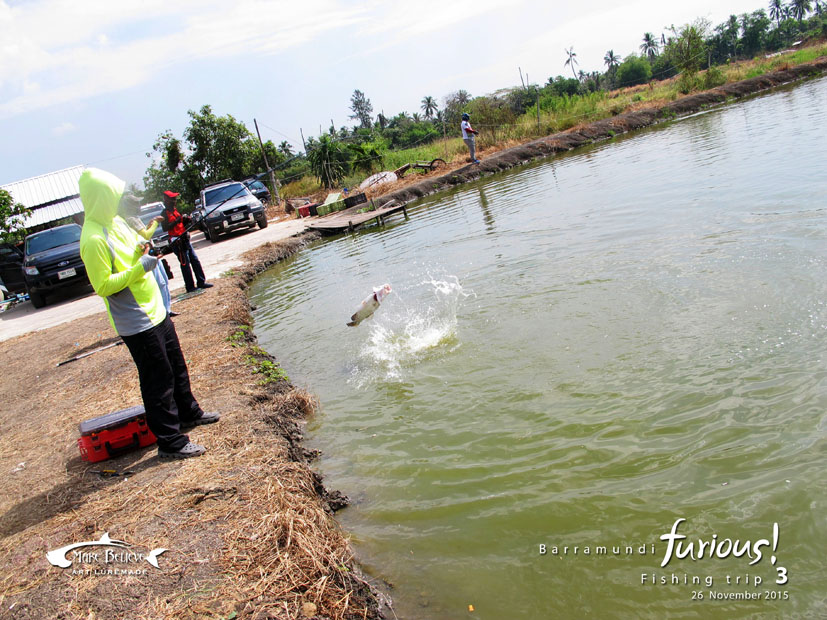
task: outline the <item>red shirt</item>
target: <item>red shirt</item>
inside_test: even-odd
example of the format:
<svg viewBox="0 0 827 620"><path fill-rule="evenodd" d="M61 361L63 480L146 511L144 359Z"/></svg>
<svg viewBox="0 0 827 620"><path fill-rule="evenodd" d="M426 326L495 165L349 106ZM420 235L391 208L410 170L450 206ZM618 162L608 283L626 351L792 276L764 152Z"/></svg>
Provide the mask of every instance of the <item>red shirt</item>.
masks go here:
<svg viewBox="0 0 827 620"><path fill-rule="evenodd" d="M166 224L165 228L169 233L169 237L180 237L185 233L184 218L174 207L171 209L165 208L164 213Z"/></svg>

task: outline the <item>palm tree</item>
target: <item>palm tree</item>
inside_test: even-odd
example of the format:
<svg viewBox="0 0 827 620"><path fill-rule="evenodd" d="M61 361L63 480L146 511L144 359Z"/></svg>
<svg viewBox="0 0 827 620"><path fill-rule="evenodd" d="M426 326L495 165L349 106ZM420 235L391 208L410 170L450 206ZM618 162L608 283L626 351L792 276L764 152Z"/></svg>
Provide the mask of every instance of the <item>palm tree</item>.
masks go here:
<svg viewBox="0 0 827 620"><path fill-rule="evenodd" d="M805 16L812 8L810 0L791 0L790 5L791 10L793 17L797 18L800 24Z"/></svg>
<svg viewBox="0 0 827 620"><path fill-rule="evenodd" d="M574 66L578 64L576 60L576 54L573 49L573 47L568 48L570 49L565 50L568 57L563 66L570 66L572 70L575 80L577 77Z"/></svg>
<svg viewBox="0 0 827 620"><path fill-rule="evenodd" d="M456 101L459 106L462 107L468 104L471 100L471 96L468 92L461 88L456 94Z"/></svg>
<svg viewBox="0 0 827 620"><path fill-rule="evenodd" d="M419 114L420 113L413 113L411 116L411 120L414 122L418 123L421 122L421 118Z"/></svg>
<svg viewBox="0 0 827 620"><path fill-rule="evenodd" d="M651 61L658 55L659 47L656 39L652 33L647 32L644 35L640 49L643 54Z"/></svg>
<svg viewBox="0 0 827 620"><path fill-rule="evenodd" d="M422 99L421 103L422 103L421 109L423 110L426 119L431 119L438 108L437 104L433 97L427 96Z"/></svg>
<svg viewBox="0 0 827 620"><path fill-rule="evenodd" d="M277 149L278 151L288 157L292 156L292 147L288 141L282 141L279 145Z"/></svg>
<svg viewBox="0 0 827 620"><path fill-rule="evenodd" d="M769 7L769 14L770 18L776 21L777 29L780 25L780 21L783 16L784 12L784 8L782 0L771 0Z"/></svg>
<svg viewBox="0 0 827 620"><path fill-rule="evenodd" d="M819 16L821 16L823 9L822 5L820 4L819 0L815 0L814 5L814 9L815 13Z"/></svg>
<svg viewBox="0 0 827 620"><path fill-rule="evenodd" d="M609 50L604 57L604 62L607 66L610 71L618 66L620 62L621 57L614 54L613 50Z"/></svg>

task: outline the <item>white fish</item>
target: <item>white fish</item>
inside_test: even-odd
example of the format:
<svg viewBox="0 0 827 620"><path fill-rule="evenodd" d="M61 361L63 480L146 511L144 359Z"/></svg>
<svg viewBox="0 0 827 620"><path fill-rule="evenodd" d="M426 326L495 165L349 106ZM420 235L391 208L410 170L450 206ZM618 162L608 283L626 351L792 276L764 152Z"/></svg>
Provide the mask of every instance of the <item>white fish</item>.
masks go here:
<svg viewBox="0 0 827 620"><path fill-rule="evenodd" d="M71 544L61 548L47 552L47 560L53 565L63 568L67 568L72 565L72 561L65 558L68 552L78 548L89 546L112 546L124 548L128 548L130 546L123 541L111 539L106 531L99 540Z"/></svg>
<svg viewBox="0 0 827 620"><path fill-rule="evenodd" d="M382 288L374 288L373 293L363 300L360 306L351 318L351 322L346 323L349 326L356 326L364 320L372 316L375 311L379 306L384 297L391 292L391 285L385 284Z"/></svg>

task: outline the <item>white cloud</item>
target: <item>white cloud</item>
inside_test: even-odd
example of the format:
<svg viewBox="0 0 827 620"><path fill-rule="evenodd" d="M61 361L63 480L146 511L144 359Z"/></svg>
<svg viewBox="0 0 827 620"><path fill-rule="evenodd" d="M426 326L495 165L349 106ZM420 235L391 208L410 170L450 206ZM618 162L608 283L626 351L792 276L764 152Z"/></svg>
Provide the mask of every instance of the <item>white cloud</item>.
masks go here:
<svg viewBox="0 0 827 620"><path fill-rule="evenodd" d="M58 136L62 136L75 131L77 129L75 125L70 122L64 122L57 126L52 129L53 135Z"/></svg>
<svg viewBox="0 0 827 620"><path fill-rule="evenodd" d="M309 42L329 31L353 26L365 20L365 9L332 0L307 0L298 2L243 0L237 3L151 0L143 2L110 2L106 0L88 0L78 3L61 0L41 0L13 7L0 0L0 31L16 33L15 39L0 46L0 118L7 118L39 108L67 103L140 85L164 67L199 59L227 57L244 54L271 54ZM36 93L25 86L35 82L41 85Z"/></svg>

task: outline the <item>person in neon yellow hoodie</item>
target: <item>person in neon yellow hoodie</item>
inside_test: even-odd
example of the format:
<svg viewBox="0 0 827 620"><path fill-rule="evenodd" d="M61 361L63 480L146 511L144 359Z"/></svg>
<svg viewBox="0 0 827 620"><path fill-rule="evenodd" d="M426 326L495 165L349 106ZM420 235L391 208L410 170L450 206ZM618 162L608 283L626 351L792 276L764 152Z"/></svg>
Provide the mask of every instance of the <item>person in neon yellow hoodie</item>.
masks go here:
<svg viewBox="0 0 827 620"><path fill-rule="evenodd" d="M125 342L137 367L148 426L158 440L158 457L163 458L184 458L199 456L205 452L204 447L189 441L181 429L219 421L219 414L203 412L192 394L187 367L174 326L168 315L161 293L153 273L158 259L148 254L149 247L117 212L124 192L124 182L108 172L91 168L82 173L78 183L85 214L80 243L80 252L90 281L97 294L103 298L114 330Z"/></svg>

